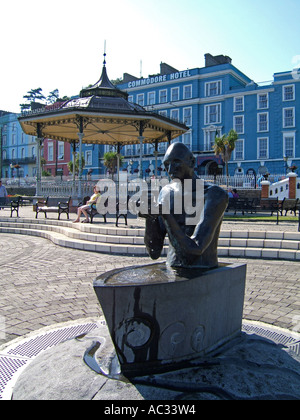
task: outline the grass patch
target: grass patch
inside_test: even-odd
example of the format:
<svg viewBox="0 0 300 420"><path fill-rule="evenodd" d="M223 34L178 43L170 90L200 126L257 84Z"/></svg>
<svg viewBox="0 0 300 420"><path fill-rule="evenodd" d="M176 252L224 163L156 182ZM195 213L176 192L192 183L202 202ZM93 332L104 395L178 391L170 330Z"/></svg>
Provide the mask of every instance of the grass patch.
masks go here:
<svg viewBox="0 0 300 420"><path fill-rule="evenodd" d="M225 213L224 220L225 221L231 221L238 220L255 222L256 221L265 221L276 222L277 220L277 216L259 215L254 214L236 215L226 215ZM298 222L298 216L279 216L279 221L286 222Z"/></svg>

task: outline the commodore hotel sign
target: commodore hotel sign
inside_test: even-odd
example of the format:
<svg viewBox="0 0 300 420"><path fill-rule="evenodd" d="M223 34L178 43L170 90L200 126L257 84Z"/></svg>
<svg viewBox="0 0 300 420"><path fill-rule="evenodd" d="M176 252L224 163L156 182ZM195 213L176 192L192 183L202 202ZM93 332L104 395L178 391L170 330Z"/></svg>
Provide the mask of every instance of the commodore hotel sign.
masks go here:
<svg viewBox="0 0 300 420"><path fill-rule="evenodd" d="M183 78L190 77L191 75L189 70L184 70L186 71L182 71L173 73L166 75L160 75L137 80L129 82L128 84L128 88L133 88L143 86L145 86L157 83L165 82L168 80L175 80Z"/></svg>

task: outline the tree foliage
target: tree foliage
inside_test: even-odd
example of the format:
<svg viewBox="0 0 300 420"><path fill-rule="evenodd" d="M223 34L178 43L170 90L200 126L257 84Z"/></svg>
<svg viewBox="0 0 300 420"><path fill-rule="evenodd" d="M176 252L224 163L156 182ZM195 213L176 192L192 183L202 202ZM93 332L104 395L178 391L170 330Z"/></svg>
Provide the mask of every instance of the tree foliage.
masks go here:
<svg viewBox="0 0 300 420"><path fill-rule="evenodd" d="M223 160L225 163L226 171L226 175L229 176L228 165L228 163L231 157L232 153L235 148L236 142L238 138L238 136L235 130L231 129L228 134L228 135L225 134L221 137L217 137L215 138L215 142L213 147L216 155L221 156Z"/></svg>
<svg viewBox="0 0 300 420"><path fill-rule="evenodd" d="M111 152L106 152L104 155L104 164L107 168L112 176L116 173L117 169L117 156L118 156L117 152ZM121 167L123 162L124 157L121 155L119 155L119 159L120 165Z"/></svg>
<svg viewBox="0 0 300 420"><path fill-rule="evenodd" d="M75 158L75 174L78 175L79 173L79 153L76 153ZM70 173L73 173L73 161L69 161L67 165ZM85 166L85 161L83 153L82 156L82 170Z"/></svg>
<svg viewBox="0 0 300 420"><path fill-rule="evenodd" d="M61 98L59 94L59 90L55 89L49 93L47 97L45 97L42 91L42 88L37 88L35 89L31 89L31 90L27 92L28 93L22 97L24 98L26 102L22 104L20 104L21 110L21 112L28 110L31 110L31 104L36 102L40 102L44 105L51 105L55 103L60 101L62 102L66 101L70 99L69 97L65 96Z"/></svg>

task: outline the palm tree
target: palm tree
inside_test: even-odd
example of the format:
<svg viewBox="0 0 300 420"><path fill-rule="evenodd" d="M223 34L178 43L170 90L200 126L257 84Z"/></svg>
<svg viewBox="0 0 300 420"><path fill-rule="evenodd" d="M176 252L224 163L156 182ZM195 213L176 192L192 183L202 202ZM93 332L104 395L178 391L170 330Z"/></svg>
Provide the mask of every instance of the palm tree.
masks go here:
<svg viewBox="0 0 300 420"><path fill-rule="evenodd" d="M231 129L228 134L227 137L225 133L222 137L216 137L215 139L215 143L213 147L216 156L221 156L221 157L225 163L226 173L227 179L229 175L228 164L228 163L231 157L231 155L234 149L235 149L235 145L238 138L238 135L235 130Z"/></svg>
<svg viewBox="0 0 300 420"><path fill-rule="evenodd" d="M111 152L106 152L104 155L104 166L106 166L113 178L113 175L116 173L118 165L118 153L116 152ZM122 166L123 159L124 157L123 156L119 154L119 165Z"/></svg>
<svg viewBox="0 0 300 420"><path fill-rule="evenodd" d="M79 153L76 153L75 160L75 174L78 175L79 173ZM69 161L67 165L70 173L73 173L73 161ZM85 160L83 154L82 155L82 159L81 157L82 163L82 170L85 166Z"/></svg>

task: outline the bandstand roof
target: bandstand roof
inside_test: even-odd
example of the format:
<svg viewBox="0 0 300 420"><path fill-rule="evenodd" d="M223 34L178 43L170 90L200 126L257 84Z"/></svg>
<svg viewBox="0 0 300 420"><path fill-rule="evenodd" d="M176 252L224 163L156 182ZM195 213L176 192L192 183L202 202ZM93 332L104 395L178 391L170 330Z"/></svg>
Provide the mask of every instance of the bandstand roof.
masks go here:
<svg viewBox="0 0 300 420"><path fill-rule="evenodd" d="M165 117L128 101L128 94L116 88L108 79L104 60L101 78L96 84L81 91L79 97L60 104L46 107L35 111L27 112L18 118L24 132L29 135L73 143L79 141L78 132L84 132L83 143L102 144L123 144L121 145L140 143L140 135L144 137L143 143L149 143L170 141L186 132L189 128L182 123Z"/></svg>

